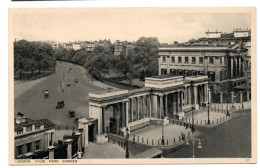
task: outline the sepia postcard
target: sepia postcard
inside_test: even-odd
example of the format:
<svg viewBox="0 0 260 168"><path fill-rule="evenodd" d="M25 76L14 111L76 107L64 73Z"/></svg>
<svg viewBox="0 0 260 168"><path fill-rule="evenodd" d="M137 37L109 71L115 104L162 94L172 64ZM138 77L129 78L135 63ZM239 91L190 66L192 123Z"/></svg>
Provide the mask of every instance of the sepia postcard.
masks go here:
<svg viewBox="0 0 260 168"><path fill-rule="evenodd" d="M9 163L13 165L68 164L157 164L256 163L256 53L256 7L196 8L152 8L16 8L9 9Z"/></svg>

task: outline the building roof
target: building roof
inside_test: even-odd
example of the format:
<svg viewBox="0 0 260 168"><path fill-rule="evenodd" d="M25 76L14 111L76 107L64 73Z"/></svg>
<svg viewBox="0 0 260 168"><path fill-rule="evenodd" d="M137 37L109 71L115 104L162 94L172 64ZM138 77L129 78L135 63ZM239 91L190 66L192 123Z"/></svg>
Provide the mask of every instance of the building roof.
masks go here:
<svg viewBox="0 0 260 168"><path fill-rule="evenodd" d="M53 122L48 119L33 120L28 118L27 119L26 117L25 122L20 122L22 123L18 124L15 122L15 132L22 130L23 130L23 127L27 127L32 125L39 126L44 125L44 129L50 129L55 127L56 126Z"/></svg>
<svg viewBox="0 0 260 168"><path fill-rule="evenodd" d="M159 52L168 51L198 51L196 52L205 51L210 51L208 52L217 51L227 51L232 50L231 48L227 47L223 47L215 46L217 47L211 46L174 46L176 47L171 47L159 48Z"/></svg>

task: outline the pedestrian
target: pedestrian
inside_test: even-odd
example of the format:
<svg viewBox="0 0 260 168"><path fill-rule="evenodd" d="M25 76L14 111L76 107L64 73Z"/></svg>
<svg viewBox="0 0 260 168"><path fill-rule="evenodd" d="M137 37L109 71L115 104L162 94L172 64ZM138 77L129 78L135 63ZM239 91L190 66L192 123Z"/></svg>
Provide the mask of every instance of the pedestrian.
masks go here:
<svg viewBox="0 0 260 168"><path fill-rule="evenodd" d="M135 134L133 137L133 144L135 144Z"/></svg>

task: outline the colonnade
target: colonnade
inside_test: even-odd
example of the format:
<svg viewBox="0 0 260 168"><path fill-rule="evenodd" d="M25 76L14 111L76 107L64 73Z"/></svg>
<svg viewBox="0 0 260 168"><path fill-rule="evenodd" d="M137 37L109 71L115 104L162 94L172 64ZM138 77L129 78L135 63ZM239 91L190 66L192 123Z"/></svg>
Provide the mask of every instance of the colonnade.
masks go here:
<svg viewBox="0 0 260 168"><path fill-rule="evenodd" d="M233 56L235 57L231 57L230 64L231 69L230 72L230 78L234 78L241 77L245 74L243 74L243 69L242 56Z"/></svg>

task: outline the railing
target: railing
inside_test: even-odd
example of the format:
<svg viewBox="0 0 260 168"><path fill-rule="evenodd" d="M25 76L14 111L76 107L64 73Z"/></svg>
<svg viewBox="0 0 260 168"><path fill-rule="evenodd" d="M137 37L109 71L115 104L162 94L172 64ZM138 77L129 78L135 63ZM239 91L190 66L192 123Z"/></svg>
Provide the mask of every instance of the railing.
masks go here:
<svg viewBox="0 0 260 168"><path fill-rule="evenodd" d="M165 147L173 146L177 146L183 144L187 139L191 138L191 131L190 131L186 133L188 134L183 133L182 135L177 136L173 138L165 138L163 144L162 142L162 138L148 138L141 136L137 136L133 135L133 136L130 140L133 144L136 143L142 144L150 146Z"/></svg>

